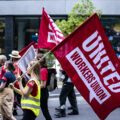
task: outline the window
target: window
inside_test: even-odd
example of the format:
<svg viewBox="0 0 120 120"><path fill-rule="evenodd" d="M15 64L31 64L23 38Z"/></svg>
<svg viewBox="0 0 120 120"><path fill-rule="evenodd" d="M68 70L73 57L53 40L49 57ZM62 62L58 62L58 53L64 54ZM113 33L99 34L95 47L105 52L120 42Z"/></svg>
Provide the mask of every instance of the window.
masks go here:
<svg viewBox="0 0 120 120"><path fill-rule="evenodd" d="M20 50L24 48L26 46L31 42L33 41L37 42L39 30L40 24L40 17L36 17L35 16L31 17L15 17L15 43L16 49L17 47L19 51Z"/></svg>
<svg viewBox="0 0 120 120"><path fill-rule="evenodd" d="M4 54L5 50L4 48L5 44L4 46L5 40L5 18L4 17L0 17L0 54Z"/></svg>
<svg viewBox="0 0 120 120"><path fill-rule="evenodd" d="M120 17L118 16L111 16L113 17L109 16L105 16L101 18L101 22L103 26L108 38L110 42L113 47L113 48L118 56L118 52L120 55L120 50L119 52L117 48L119 44L120 47Z"/></svg>

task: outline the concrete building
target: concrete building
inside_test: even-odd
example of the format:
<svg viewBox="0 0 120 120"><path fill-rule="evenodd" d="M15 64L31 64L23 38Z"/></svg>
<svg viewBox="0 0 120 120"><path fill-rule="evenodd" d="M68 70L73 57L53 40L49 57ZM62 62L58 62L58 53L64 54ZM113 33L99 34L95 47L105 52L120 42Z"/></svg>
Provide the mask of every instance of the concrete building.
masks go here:
<svg viewBox="0 0 120 120"><path fill-rule="evenodd" d="M40 20L41 19L42 7L44 7L47 13L54 19L66 19L72 8L77 2L81 3L81 0L0 0L0 54L6 53L4 54L8 55L11 51L11 50L16 49L20 50L24 48L27 44L36 39L35 35L39 32ZM120 4L120 0L91 0L96 8L102 10L102 16L101 21L103 25L106 30L108 36L111 41L115 39L119 41L120 35L119 37L120 27Z"/></svg>

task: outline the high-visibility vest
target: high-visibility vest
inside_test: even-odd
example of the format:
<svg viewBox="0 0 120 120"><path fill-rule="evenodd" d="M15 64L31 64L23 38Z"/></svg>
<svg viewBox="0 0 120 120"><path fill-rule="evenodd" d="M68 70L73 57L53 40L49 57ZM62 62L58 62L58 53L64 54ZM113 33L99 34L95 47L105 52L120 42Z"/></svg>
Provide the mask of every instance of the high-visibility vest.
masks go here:
<svg viewBox="0 0 120 120"><path fill-rule="evenodd" d="M22 95L21 103L22 109L28 109L32 111L33 111L33 112L37 117L39 115L40 105L40 92L41 94L40 89L40 82L35 79L30 79L27 84L31 81L34 80L37 85L38 89L37 95L36 96L32 96L30 93L28 97L23 97ZM26 85L25 90L27 86L28 85Z"/></svg>

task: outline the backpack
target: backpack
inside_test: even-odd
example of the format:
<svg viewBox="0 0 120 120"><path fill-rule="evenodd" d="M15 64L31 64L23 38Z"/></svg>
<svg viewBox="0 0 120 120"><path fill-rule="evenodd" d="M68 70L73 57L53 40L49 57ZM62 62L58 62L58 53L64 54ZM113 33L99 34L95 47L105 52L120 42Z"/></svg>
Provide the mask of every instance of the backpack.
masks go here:
<svg viewBox="0 0 120 120"><path fill-rule="evenodd" d="M56 69L52 68L47 68L48 72L48 76L47 85L48 91L52 91L56 89L57 87L57 83L56 72L57 74Z"/></svg>

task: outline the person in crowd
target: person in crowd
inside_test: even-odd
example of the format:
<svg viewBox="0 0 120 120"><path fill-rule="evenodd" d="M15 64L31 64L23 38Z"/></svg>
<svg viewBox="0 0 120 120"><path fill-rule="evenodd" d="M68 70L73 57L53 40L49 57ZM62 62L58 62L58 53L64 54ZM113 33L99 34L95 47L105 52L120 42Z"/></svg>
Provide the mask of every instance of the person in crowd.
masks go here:
<svg viewBox="0 0 120 120"><path fill-rule="evenodd" d="M17 65L18 60L22 57L19 55L19 51L15 50L12 50L11 54L9 54L10 58L11 62L12 61L15 68L14 75L15 73L16 78L18 78L20 76L21 72ZM14 92L15 96L14 101L14 106L13 115L17 115L17 106L19 103L19 107L20 105L21 96L19 94L15 93ZM19 88L18 82L16 80L15 85L16 86L14 87Z"/></svg>
<svg viewBox="0 0 120 120"><path fill-rule="evenodd" d="M25 89L22 84L22 79L21 77L17 78L19 85L20 89L15 88L13 84L10 84L11 88L13 88L17 93L22 95L21 104L23 111L23 116L22 120L35 120L36 118L39 114L40 106L39 108L40 104L40 97L41 93L39 92L41 92L40 87L41 86L40 83L41 82L40 77L40 65L39 65L37 60L32 60L28 65L27 72L28 70L28 75L29 73L31 77L29 81L28 79L27 85L26 83ZM29 69L33 66L34 66L33 69Z"/></svg>
<svg viewBox="0 0 120 120"><path fill-rule="evenodd" d="M19 77L21 73L20 69L18 68L17 63L21 56L19 55L19 51L15 50L12 50L11 54L9 54L10 58L11 62L12 61L15 68L14 74L15 72L16 77Z"/></svg>
<svg viewBox="0 0 120 120"><path fill-rule="evenodd" d="M67 96L68 98L68 99L72 107L71 109L73 110L69 113L67 114L70 115L78 115L79 113L77 105L77 102L75 93L74 89L74 85L71 80L68 76L64 70L61 70L62 74L65 76L63 81L63 85L61 90L59 98L60 104L61 105L57 108L54 109L56 109L58 113L55 114L56 119L57 118L64 117L66 116L66 112L65 107Z"/></svg>
<svg viewBox="0 0 120 120"><path fill-rule="evenodd" d="M15 69L12 62L10 61L6 61L4 67L6 71L1 80L0 91L0 113L2 114L3 118L3 120L16 120L13 115L12 113L14 98L14 94L12 89L7 87L9 86L9 84L14 82L16 78L15 77L14 73L13 72Z"/></svg>
<svg viewBox="0 0 120 120"><path fill-rule="evenodd" d="M1 80L3 76L6 71L4 68L4 65L7 60L7 57L4 55L0 55L0 80Z"/></svg>
<svg viewBox="0 0 120 120"><path fill-rule="evenodd" d="M46 85L48 78L48 74L46 60L45 58L41 60L41 68L40 72L41 78L41 97L40 101L41 103L41 107L40 105L43 114L46 120L52 120L51 116L48 109L48 103L49 93ZM44 54L40 53L38 53L37 57L37 61L38 60L42 58Z"/></svg>

